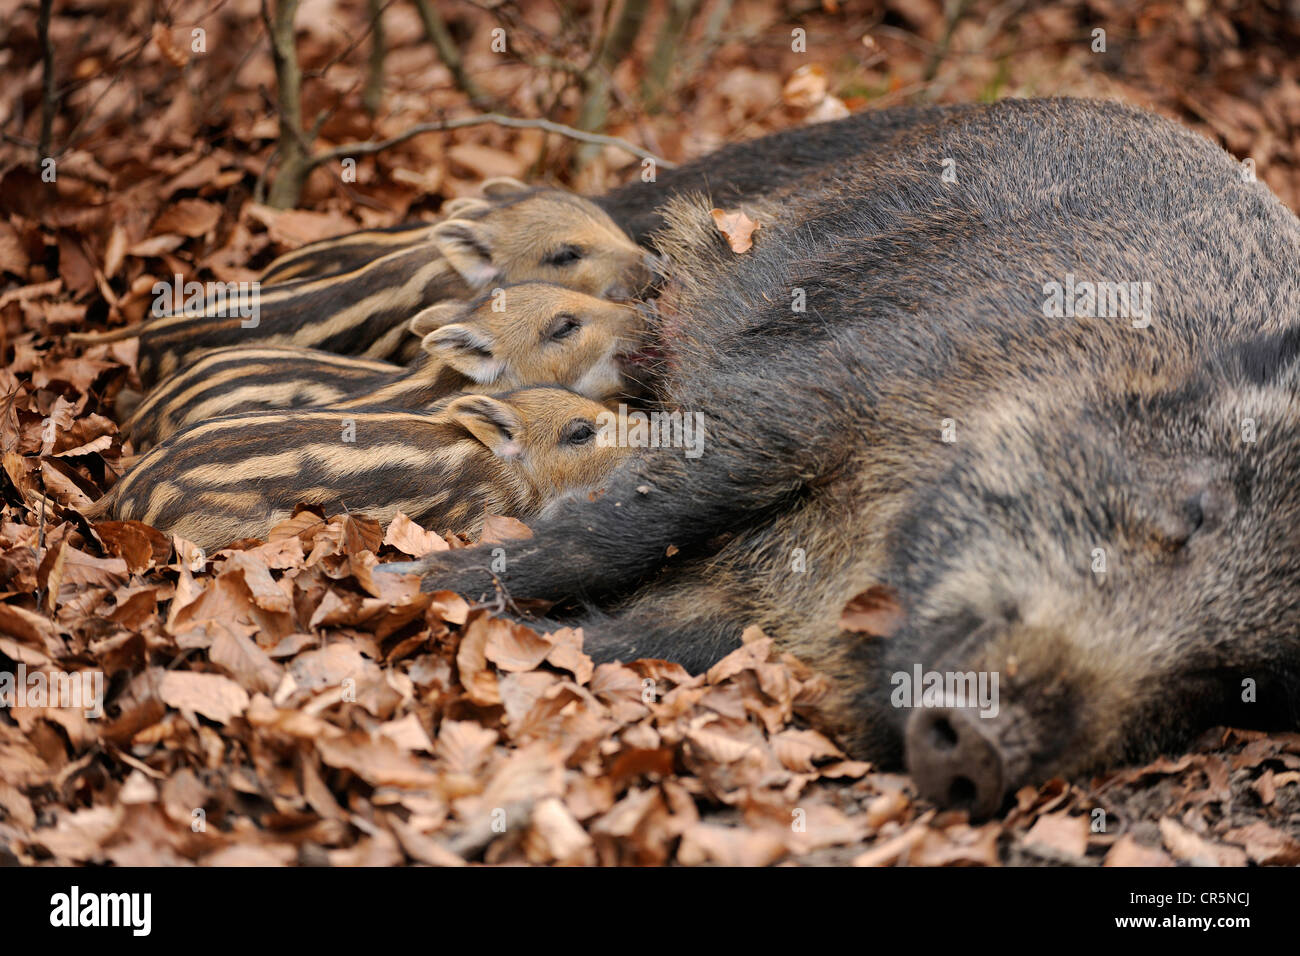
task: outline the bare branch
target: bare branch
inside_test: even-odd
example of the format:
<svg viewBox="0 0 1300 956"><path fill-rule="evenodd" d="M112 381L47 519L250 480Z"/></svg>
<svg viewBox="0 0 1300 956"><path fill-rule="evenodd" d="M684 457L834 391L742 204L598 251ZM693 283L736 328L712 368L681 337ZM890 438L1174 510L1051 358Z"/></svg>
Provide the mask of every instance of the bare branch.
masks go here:
<svg viewBox="0 0 1300 956"><path fill-rule="evenodd" d="M652 113L668 88L670 74L677 57L677 53L682 36L695 12L697 0L670 0L668 10L657 38L643 84L644 97L650 104Z"/></svg>
<svg viewBox="0 0 1300 956"><path fill-rule="evenodd" d="M41 111L41 129L38 147L38 160L41 164L49 156L56 103L54 76L54 50L49 30L52 8L52 0L41 0L38 17L38 36L41 44L43 65Z"/></svg>
<svg viewBox="0 0 1300 956"><path fill-rule="evenodd" d="M950 0L946 5L944 31L939 43L932 53L926 65L923 77L926 81L933 80L947 55L955 30L969 8L971 0Z"/></svg>
<svg viewBox="0 0 1300 956"><path fill-rule="evenodd" d="M270 40L278 87L277 96L280 136L268 164L275 160L278 168L265 201L274 208L290 208L297 204L309 174L317 167L335 160L377 154L422 134L490 124L513 128L538 129L594 146L613 146L669 169L675 164L623 138L579 129L549 120L512 117L494 113L419 123L388 139L344 144L316 152L312 145L319 130L323 114L310 132L304 131L301 101L302 74L296 55L294 22L299 0L261 0L262 16ZM640 26L644 0L629 0L629 7L639 9L630 26L625 23L615 29L617 37L602 47L621 57ZM602 63L598 66L605 77L603 87L607 99L609 76ZM262 171L254 196L261 196L266 169ZM378 17L371 20L371 29L378 29ZM376 4L371 7L372 14L383 9Z"/></svg>
<svg viewBox="0 0 1300 956"><path fill-rule="evenodd" d="M433 44L441 60L451 73L456 84L470 99L474 105L481 106L489 102L490 98L469 76L465 69L458 50L445 22L429 0L414 0L428 37Z"/></svg>
<svg viewBox="0 0 1300 956"><path fill-rule="evenodd" d="M295 48L295 22L298 0L262 0L262 15L268 35L277 79L278 116L280 133L278 142L279 168L269 192L268 204L276 208L290 208L296 205L307 177L314 165L303 136L301 100L301 74Z"/></svg>
<svg viewBox="0 0 1300 956"><path fill-rule="evenodd" d="M643 24L647 11L647 0L624 0L623 5L590 68L583 77L585 96L579 112L578 125L583 130L594 131L604 128L607 119L610 96L611 74L620 61L628 55ZM595 150L589 147L578 150L579 163L585 163L593 157Z"/></svg>
<svg viewBox="0 0 1300 956"><path fill-rule="evenodd" d="M538 129L591 144L617 147L644 159L651 159L662 168L674 168L674 164L622 138L584 131L548 120L511 117L494 113L489 113L465 118L434 121L417 124L397 135L386 140L342 145L317 153L310 161L315 165L345 157L378 153L424 133L492 124L508 127Z"/></svg>
<svg viewBox="0 0 1300 956"><path fill-rule="evenodd" d="M382 17L383 11L386 5L379 0L369 0L369 8L371 40L366 83L362 97L362 101L367 111L372 117L376 115L382 101L384 81L384 62L386 51L386 41Z"/></svg>

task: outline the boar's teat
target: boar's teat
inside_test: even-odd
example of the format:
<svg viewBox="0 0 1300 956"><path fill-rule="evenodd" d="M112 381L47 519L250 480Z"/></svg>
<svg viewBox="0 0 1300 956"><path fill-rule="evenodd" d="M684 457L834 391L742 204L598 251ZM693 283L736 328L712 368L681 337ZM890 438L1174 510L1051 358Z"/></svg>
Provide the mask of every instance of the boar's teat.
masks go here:
<svg viewBox="0 0 1300 956"><path fill-rule="evenodd" d="M1141 518L1157 546L1167 552L1176 552L1187 546L1195 534L1211 532L1220 526L1231 507L1231 493L1225 482L1212 477L1208 468L1198 467L1184 471L1166 485L1152 490L1142 508Z"/></svg>

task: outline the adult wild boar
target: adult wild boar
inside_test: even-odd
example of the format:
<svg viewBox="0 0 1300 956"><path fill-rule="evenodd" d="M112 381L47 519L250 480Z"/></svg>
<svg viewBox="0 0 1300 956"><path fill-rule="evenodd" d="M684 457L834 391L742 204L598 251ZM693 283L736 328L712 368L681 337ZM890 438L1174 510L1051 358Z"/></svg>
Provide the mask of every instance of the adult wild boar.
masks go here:
<svg viewBox="0 0 1300 956"><path fill-rule="evenodd" d="M720 240L704 204L679 198L657 211L670 225L655 241L673 260L676 287L665 294L664 406L705 415L707 439L701 456L652 447L619 468L603 496L559 505L510 551L500 581L512 596L578 600L588 651L604 659L660 655L702 668L736 646L743 627L755 624L836 681L831 718L853 752L882 763L906 762L925 795L989 815L1020 785L1153 755L1217 720L1257 726L1295 722L1300 706L1300 388L1300 222L1219 147L1169 121L1119 105L1075 100L1015 101L854 118L845 129L888 131L886 147L797 176L746 206L763 225L750 252L736 256ZM427 586L489 591L488 556L472 549L434 554L424 564ZM962 680L991 692L989 701L961 698ZM843 617L854 598L866 615Z"/></svg>

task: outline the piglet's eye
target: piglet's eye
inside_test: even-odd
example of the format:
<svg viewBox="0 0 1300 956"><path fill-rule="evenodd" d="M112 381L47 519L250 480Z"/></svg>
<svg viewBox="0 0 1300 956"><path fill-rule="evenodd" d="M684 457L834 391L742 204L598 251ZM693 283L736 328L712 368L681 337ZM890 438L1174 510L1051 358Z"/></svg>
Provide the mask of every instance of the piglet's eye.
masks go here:
<svg viewBox="0 0 1300 956"><path fill-rule="evenodd" d="M547 338L554 340L561 340L568 337L581 328L581 322L573 315L565 313L556 317L547 331Z"/></svg>
<svg viewBox="0 0 1300 956"><path fill-rule="evenodd" d="M595 437L597 433L594 425L591 421L584 419L575 419L566 425L562 434L561 442L562 444L579 446L589 444Z"/></svg>
<svg viewBox="0 0 1300 956"><path fill-rule="evenodd" d="M581 260L585 254L581 247L570 244L566 244L545 255L542 261L545 265L560 267L570 266Z"/></svg>

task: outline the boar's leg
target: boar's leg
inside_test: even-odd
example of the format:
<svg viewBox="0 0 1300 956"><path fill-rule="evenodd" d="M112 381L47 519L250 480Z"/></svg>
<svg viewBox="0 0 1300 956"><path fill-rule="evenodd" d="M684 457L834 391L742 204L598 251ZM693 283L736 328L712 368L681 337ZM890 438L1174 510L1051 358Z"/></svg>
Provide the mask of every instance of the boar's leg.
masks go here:
<svg viewBox="0 0 1300 956"><path fill-rule="evenodd" d="M693 673L702 672L740 646L743 628L755 619L755 608L746 605L747 595L730 590L708 571L711 558L685 566L673 575L658 578L624 602L606 611L588 606L570 626L583 628L585 652L597 662L629 661L647 657L676 661Z"/></svg>
<svg viewBox="0 0 1300 956"><path fill-rule="evenodd" d="M743 457L728 457L729 469L721 456L686 462L675 449L656 449L620 469L605 492L593 501L569 500L558 504L549 517L533 525L533 538L438 553L420 563L425 590L450 589L473 595L491 591L497 579L513 597L540 598L593 597L630 588L673 553L700 551L712 537L745 523L796 494L801 484L793 468L766 468Z"/></svg>
<svg viewBox="0 0 1300 956"><path fill-rule="evenodd" d="M493 590L494 576L486 570L496 564L496 576L512 596L530 598L589 598L616 592L626 592L673 554L683 551L683 557L714 550L711 539L759 523L774 509L791 504L807 489L829 478L846 454L838 394L805 390L792 421L789 364L783 368L787 382L761 381L757 375L719 376L714 393L693 407L724 410L706 412L702 456L688 459L681 448L651 448L616 471L605 492L592 501L572 499L558 503L546 518L533 524L533 539L435 554L419 564L426 589L455 589L474 596ZM729 401L710 400L721 392Z"/></svg>

